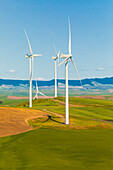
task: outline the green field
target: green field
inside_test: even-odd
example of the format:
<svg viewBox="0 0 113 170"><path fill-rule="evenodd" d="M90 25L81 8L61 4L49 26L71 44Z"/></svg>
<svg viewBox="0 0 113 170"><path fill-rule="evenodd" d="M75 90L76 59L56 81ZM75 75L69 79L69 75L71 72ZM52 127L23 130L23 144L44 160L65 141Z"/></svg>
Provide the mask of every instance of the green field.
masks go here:
<svg viewBox="0 0 113 170"><path fill-rule="evenodd" d="M57 102L60 101L65 102L65 98L63 97L58 97L57 100L59 101L57 101L53 99L42 99L34 100L33 103L33 109L42 110L42 111L46 110L45 112L51 115L51 119L48 119L47 117L44 119L37 119L31 120L30 119L29 124L35 127L46 128L64 128L69 129L67 128L74 129L113 129L113 101L107 100L88 99L84 98L80 98L70 97L69 100L71 105L69 110L70 114L70 125L68 126L63 125L64 121L63 119L64 117L65 120L65 104L63 103ZM24 100L14 100L8 99L4 96L1 96L0 99L3 102L0 106L4 106L19 107L28 108L28 104L27 100L23 99ZM56 114L57 114L61 115L63 118L56 116Z"/></svg>
<svg viewBox="0 0 113 170"><path fill-rule="evenodd" d="M70 125L68 126L66 126L62 123L64 123L63 119L57 115L56 117L56 114L58 114L65 118L65 106L63 103L57 102L60 101L64 101L64 98L62 97L58 97L57 99L58 101L49 99L42 99L34 100L33 103L33 109L44 110L51 115L51 119L41 119L43 120L36 119L29 121L30 125L35 126L33 127L48 128L53 127L58 129L59 128L64 128L69 129L67 128L74 129L113 129L113 102L108 100L87 99L83 98L79 98L71 97L69 98L71 106L70 107ZM28 107L28 103L26 101L24 104L20 104L17 106L22 107Z"/></svg>
<svg viewBox="0 0 113 170"><path fill-rule="evenodd" d="M100 170L103 169L108 170L113 168L113 130L64 130L42 129L38 129L33 131L13 136L0 138L0 168L4 170L5 169L9 169L13 170L18 169L27 169L31 170L44 169L86 169Z"/></svg>
<svg viewBox="0 0 113 170"><path fill-rule="evenodd" d="M11 99L7 99L7 96L5 95L0 95L0 100L2 103L1 102L0 106L4 106L17 107L17 105L29 100L25 99L17 100Z"/></svg>
<svg viewBox="0 0 113 170"><path fill-rule="evenodd" d="M62 117L65 118L65 104L58 101L60 101L64 102L64 98L58 96L57 100L45 99L39 99L33 101L33 109L44 110L51 115L51 118L48 117L29 120L29 124L34 127L34 130L22 134L6 137L0 138L0 169L6 170L24 169L28 170L47 169L64 169L68 170L72 169L99 170L103 169L108 170L113 170L113 102L106 99L106 100L89 99L70 97L69 100L71 105L70 108L70 125L65 125ZM3 106L5 102L12 107L19 107L28 108L28 102L24 100L16 100L14 105L13 100L7 100L2 96L3 103L0 105ZM23 104L19 104L24 101L25 101Z"/></svg>

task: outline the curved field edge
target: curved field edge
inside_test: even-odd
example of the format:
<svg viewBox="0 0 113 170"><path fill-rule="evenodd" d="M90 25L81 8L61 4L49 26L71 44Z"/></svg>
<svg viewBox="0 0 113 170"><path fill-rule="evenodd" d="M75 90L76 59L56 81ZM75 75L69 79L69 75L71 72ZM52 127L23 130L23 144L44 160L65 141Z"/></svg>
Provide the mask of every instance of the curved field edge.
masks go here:
<svg viewBox="0 0 113 170"><path fill-rule="evenodd" d="M17 109L24 109L26 115L27 110L29 110L31 113L31 119L27 118L27 120L26 122L24 118L23 120L27 123L28 120L30 127L29 130L33 128L31 127L38 128L42 128L61 129L113 129L113 103L112 101L104 101L104 103L103 102L102 100L88 99L89 100L80 98L77 103L77 99L73 97L74 98L70 98L70 104L72 99L73 103L73 106L70 106L70 125L65 125L65 105L55 100L59 100L57 99L42 99L34 100L33 103L33 107L32 109L28 109L28 105L28 102L26 102L15 107L22 107ZM40 111L43 113L43 116L38 115L38 118L32 118L32 111L34 110L41 112ZM78 104L80 101L82 105L86 103L93 103L93 101L96 102L92 107L88 106L85 105L85 107L79 107ZM5 126L8 127L5 129L7 132L7 128L9 130L9 126L11 122L15 123L12 116L10 116L12 120L7 123L7 121ZM26 129L23 131L19 131L16 133L20 133L26 131ZM21 127L18 121L16 121L17 125ZM21 115L21 110L18 116L20 117ZM3 107L6 109L8 109L8 107ZM63 100L64 100L64 98L60 98ZM105 104L105 102L107 102L107 104ZM13 108L11 109L15 109L17 108ZM75 106L76 104L77 104L77 106ZM104 104L104 108L103 105L103 103ZM7 134L10 135L12 134ZM96 103L96 107L95 105Z"/></svg>
<svg viewBox="0 0 113 170"><path fill-rule="evenodd" d="M30 125L34 126L35 127L46 128L51 127L56 128L83 129L113 129L113 102L111 101L104 100L92 99L79 98L71 97L69 98L70 102L70 104L73 104L72 106L70 105L70 111L69 109L70 115L70 125L64 125L65 121L65 107L64 103L61 103L65 100L64 99L63 97L59 97L55 99L38 99L33 101L33 108L36 109L44 111L48 114L51 115L51 119L47 119L47 121L38 119L32 120L29 121ZM24 107L26 107L28 103L24 103ZM83 106L85 107L81 107L81 105ZM64 120L61 119L63 118Z"/></svg>
<svg viewBox="0 0 113 170"><path fill-rule="evenodd" d="M38 117L44 117L44 112L39 110L39 111L37 110L20 108L4 107L0 107L0 136L4 136L13 135L20 133L22 133L26 131L34 129L30 126L29 127L28 120L30 119Z"/></svg>

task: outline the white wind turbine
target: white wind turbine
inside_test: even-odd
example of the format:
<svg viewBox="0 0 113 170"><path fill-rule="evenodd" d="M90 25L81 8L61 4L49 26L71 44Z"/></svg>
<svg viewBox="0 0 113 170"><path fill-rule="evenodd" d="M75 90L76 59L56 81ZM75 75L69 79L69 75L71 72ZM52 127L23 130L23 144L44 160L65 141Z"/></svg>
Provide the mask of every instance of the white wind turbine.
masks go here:
<svg viewBox="0 0 113 170"><path fill-rule="evenodd" d="M57 58L59 63L59 59L60 49L57 53L57 51L54 44L53 43L56 54L56 57L52 56L52 60L53 58L55 62L55 97L57 97Z"/></svg>
<svg viewBox="0 0 113 170"><path fill-rule="evenodd" d="M59 66L64 63L65 63L65 72L66 86L66 99L65 103L66 115L66 119L65 123L68 124L69 124L69 108L68 93L68 60L70 59L72 63L73 64L76 71L78 75L78 76L80 80L80 77L77 69L73 61L71 51L71 32L70 21L68 17L69 25L69 54L64 54L62 53L60 57L63 58L65 58L65 60L59 64ZM80 82L81 84L81 79Z"/></svg>
<svg viewBox="0 0 113 170"><path fill-rule="evenodd" d="M25 30L24 30L28 43L30 49L30 53L32 54L28 55L27 53L26 58L29 58L29 107L32 107L32 84L33 70L33 57L42 56L41 54L33 54L33 53L30 43L29 39Z"/></svg>
<svg viewBox="0 0 113 170"><path fill-rule="evenodd" d="M39 99L38 94L40 94L45 97L48 98L49 98L49 97L45 95L41 92L39 91L37 83L37 79L36 82L36 94L33 99L34 101L34 99L38 99L38 97Z"/></svg>

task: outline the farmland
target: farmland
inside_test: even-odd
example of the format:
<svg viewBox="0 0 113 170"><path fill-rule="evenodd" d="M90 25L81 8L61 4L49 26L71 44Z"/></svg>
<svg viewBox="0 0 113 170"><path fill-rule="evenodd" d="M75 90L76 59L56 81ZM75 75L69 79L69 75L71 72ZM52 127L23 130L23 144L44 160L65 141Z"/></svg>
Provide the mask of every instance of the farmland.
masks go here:
<svg viewBox="0 0 113 170"><path fill-rule="evenodd" d="M97 170L103 169L105 170L112 169L113 165L113 130L66 130L40 129L36 129L36 130L17 135L13 136L6 137L0 138L0 168L3 169L34 169L32 170L39 169L94 169L92 170L99 169Z"/></svg>
<svg viewBox="0 0 113 170"><path fill-rule="evenodd" d="M49 127L60 128L81 129L113 129L113 102L108 100L89 99L83 98L79 98L71 97L69 98L70 102L70 125L65 126L64 123L63 119L65 116L65 106L64 99L63 97L59 97L56 99L43 99L34 100L33 104L33 108L36 109L43 111L51 115L50 119L45 120L45 119L39 120L41 119L34 119L29 121L30 125L37 127L41 127L45 128ZM23 105L20 104L17 106L22 107L28 107L28 103L25 102Z"/></svg>
<svg viewBox="0 0 113 170"><path fill-rule="evenodd" d="M87 97L82 98L78 97L69 97L70 105L70 125L65 125L65 100L62 96L55 99L38 99L33 101L33 108L31 109L28 108L28 100L14 100L16 101L7 99L3 96L1 96L2 103L1 104L1 110L4 109L7 113L6 115L10 117L12 122L16 119L17 126L21 125L21 128L27 125L29 132L24 132L27 130L20 131L18 135L8 136L0 138L0 168L3 169L68 169L106 169L104 170L112 169L113 163L113 103L111 100L111 96L105 96L104 95L105 99L94 99ZM9 130L9 125L6 120L5 126ZM29 124L25 123L26 118ZM16 111L13 114L13 108ZM5 123L5 116L4 121Z"/></svg>
<svg viewBox="0 0 113 170"><path fill-rule="evenodd" d="M17 108L5 107L1 107L0 110L0 137L3 136L16 135L14 134L22 133L26 131L34 129L26 122L30 119L36 117L34 118L39 117L44 117L43 114L43 112L36 110L25 109Z"/></svg>
<svg viewBox="0 0 113 170"><path fill-rule="evenodd" d="M16 112L19 120L19 116L23 114L23 115L27 116L27 113L30 112L31 114L32 119L28 120L29 125L33 128L41 128L68 129L113 129L113 102L107 99L106 100L100 99L83 98L75 97L71 97L69 98L70 104L70 125L65 125L65 99L64 97L60 97L53 99L39 99L33 100L33 108L29 110L28 102L26 99L18 100L3 99L1 96L3 103L1 103L1 106L5 106L4 110L7 111L7 118L11 117L13 119L14 114L13 113L11 110L15 107L15 111L17 109L18 111ZM32 115L37 111L37 116ZM14 107L9 109L8 107ZM16 123L18 124L17 120ZM11 111L12 112L12 116L11 113Z"/></svg>

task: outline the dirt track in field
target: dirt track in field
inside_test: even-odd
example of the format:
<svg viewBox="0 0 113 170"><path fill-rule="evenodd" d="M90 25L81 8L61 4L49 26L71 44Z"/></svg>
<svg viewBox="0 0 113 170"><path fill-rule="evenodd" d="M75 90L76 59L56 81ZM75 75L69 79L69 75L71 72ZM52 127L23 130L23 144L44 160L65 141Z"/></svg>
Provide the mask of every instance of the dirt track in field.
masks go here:
<svg viewBox="0 0 113 170"><path fill-rule="evenodd" d="M30 109L17 108L5 107L0 107L0 137L5 136L13 135L25 132L26 131L28 131L33 129L27 122L29 119L39 117L44 117L45 115L45 113L41 111Z"/></svg>
<svg viewBox="0 0 113 170"><path fill-rule="evenodd" d="M76 107L88 107L84 105L79 105L69 104L69 106ZM59 102L61 105L65 105L65 102L55 99L51 99L54 101L55 101Z"/></svg>

